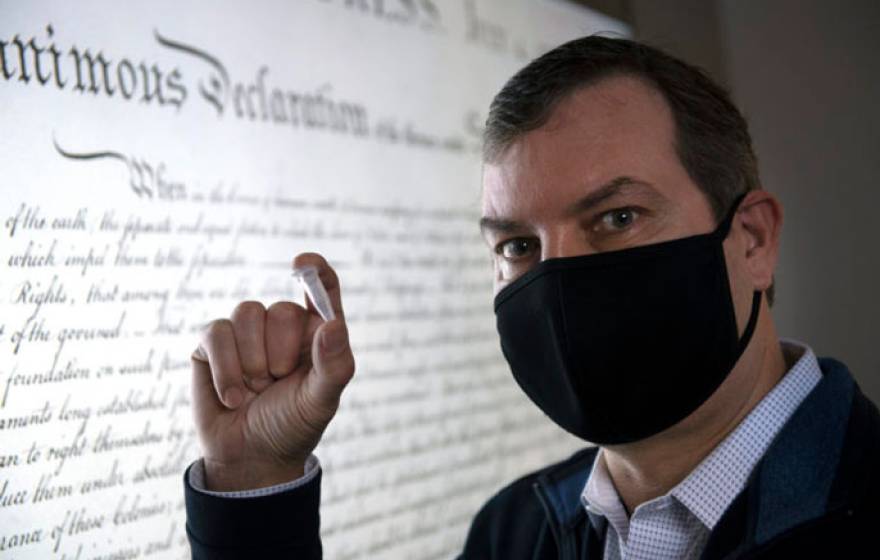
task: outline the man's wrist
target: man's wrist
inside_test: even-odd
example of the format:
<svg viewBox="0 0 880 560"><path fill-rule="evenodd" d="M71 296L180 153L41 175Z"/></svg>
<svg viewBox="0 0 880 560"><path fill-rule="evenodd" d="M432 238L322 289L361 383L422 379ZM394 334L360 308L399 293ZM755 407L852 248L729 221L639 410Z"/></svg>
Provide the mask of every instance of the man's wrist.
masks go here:
<svg viewBox="0 0 880 560"><path fill-rule="evenodd" d="M287 464L273 463L260 463L256 462L232 465L204 458L205 476L205 489L214 492L232 492L254 490L283 484L303 477L305 473L305 462L299 462Z"/></svg>

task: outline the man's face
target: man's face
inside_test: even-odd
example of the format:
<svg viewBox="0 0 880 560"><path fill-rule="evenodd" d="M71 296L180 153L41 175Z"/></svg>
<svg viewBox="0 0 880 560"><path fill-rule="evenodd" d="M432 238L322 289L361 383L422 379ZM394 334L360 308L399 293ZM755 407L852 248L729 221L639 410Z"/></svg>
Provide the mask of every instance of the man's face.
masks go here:
<svg viewBox="0 0 880 560"><path fill-rule="evenodd" d="M710 232L716 224L708 201L681 164L674 146L675 126L672 113L661 94L634 77L611 77L571 94L558 105L547 124L521 137L494 163L484 165L481 230L495 260L495 293L542 260L616 250Z"/></svg>

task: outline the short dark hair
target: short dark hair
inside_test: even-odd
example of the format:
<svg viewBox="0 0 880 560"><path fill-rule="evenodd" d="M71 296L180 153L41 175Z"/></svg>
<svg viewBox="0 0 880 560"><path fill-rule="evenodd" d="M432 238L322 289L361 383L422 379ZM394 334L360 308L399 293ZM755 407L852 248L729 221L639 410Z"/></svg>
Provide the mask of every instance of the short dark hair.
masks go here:
<svg viewBox="0 0 880 560"><path fill-rule="evenodd" d="M560 101L577 90L613 76L630 76L640 79L661 93L670 107L675 123L675 149L685 169L707 198L717 221L721 220L738 197L747 191L760 188L757 162L746 120L731 100L728 92L716 83L702 70L649 45L626 39L592 35L567 42L532 61L509 79L492 101L484 132L483 157L486 162L494 162L521 136L544 125ZM773 286L766 293L772 304Z"/></svg>

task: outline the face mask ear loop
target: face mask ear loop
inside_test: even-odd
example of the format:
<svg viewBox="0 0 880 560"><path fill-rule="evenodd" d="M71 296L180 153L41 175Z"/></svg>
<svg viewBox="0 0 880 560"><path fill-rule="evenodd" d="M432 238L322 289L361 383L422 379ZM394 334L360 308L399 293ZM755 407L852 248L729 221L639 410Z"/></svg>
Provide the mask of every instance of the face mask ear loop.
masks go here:
<svg viewBox="0 0 880 560"><path fill-rule="evenodd" d="M720 239L725 239L728 235L732 225L733 220L738 210L740 205L748 193L744 193L735 200L727 214L719 224L714 233L714 236Z"/></svg>
<svg viewBox="0 0 880 560"><path fill-rule="evenodd" d="M749 319L739 343L737 352L733 364L736 363L748 345L753 335L757 322L759 314L762 295L761 291L756 290L753 296L753 300Z"/></svg>
<svg viewBox="0 0 880 560"><path fill-rule="evenodd" d="M737 362L750 342L754 332L759 314L762 295L761 291L756 290L753 296L753 300L749 319L742 336L739 341L737 352L731 367ZM726 238L731 228L733 220L742 202L748 194L747 192L741 195L735 200L727 214L716 230L715 234L717 238L722 240Z"/></svg>

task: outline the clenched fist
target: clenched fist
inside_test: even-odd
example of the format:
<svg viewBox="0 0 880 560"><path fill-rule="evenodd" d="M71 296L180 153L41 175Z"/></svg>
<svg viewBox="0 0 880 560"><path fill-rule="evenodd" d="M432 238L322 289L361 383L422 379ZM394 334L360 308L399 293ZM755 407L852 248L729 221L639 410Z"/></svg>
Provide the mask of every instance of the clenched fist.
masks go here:
<svg viewBox="0 0 880 560"><path fill-rule="evenodd" d="M267 309L257 302L243 302L237 306L230 319L215 320L204 329L199 346L192 355L194 416L204 455L207 489L219 491L231 491L264 487L292 480L302 475L305 463L337 409L341 392L354 374L355 366L343 314L339 281L334 271L320 255L308 253L296 256L293 267L315 266L331 300L336 319L325 323L309 300L306 309L292 302L276 302Z"/></svg>

